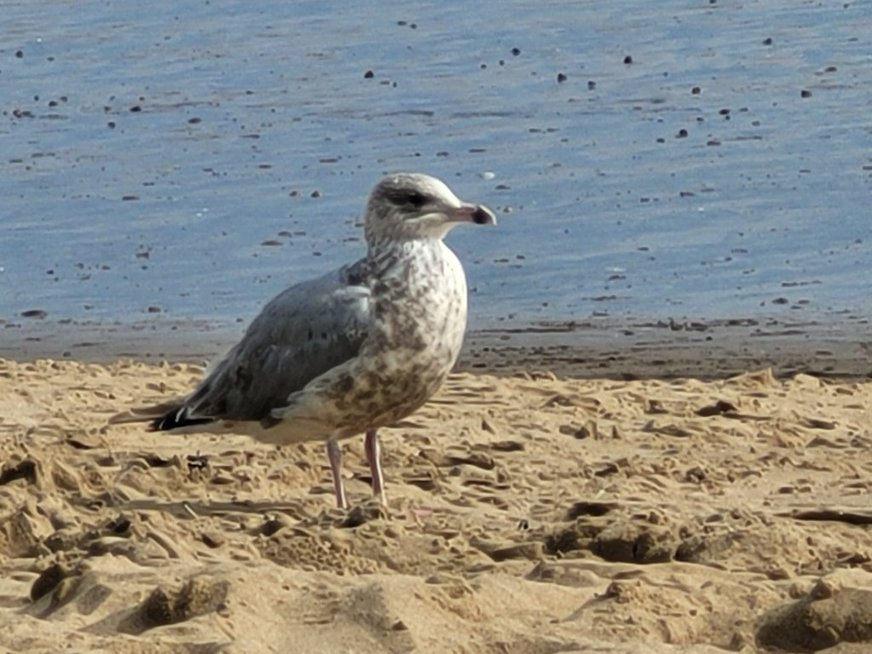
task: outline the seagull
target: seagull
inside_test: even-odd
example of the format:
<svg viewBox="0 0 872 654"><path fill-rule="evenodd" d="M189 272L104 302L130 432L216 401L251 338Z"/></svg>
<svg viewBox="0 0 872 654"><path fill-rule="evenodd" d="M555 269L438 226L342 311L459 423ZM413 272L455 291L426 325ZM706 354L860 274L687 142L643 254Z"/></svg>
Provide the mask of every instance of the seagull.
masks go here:
<svg viewBox="0 0 872 654"><path fill-rule="evenodd" d="M366 207L364 225L367 252L363 258L324 275L291 286L272 299L250 325L244 335L186 399L117 415L109 422L150 421L150 431L243 433L263 442L283 445L318 440L325 441L337 506L348 508L341 472L342 454L339 441L363 433L373 495L386 506L378 429L395 424L421 407L443 384L459 356L467 323L467 284L462 264L442 239L459 224L495 225L495 214L483 205L463 202L439 179L419 173L402 173L385 177L373 188Z"/></svg>

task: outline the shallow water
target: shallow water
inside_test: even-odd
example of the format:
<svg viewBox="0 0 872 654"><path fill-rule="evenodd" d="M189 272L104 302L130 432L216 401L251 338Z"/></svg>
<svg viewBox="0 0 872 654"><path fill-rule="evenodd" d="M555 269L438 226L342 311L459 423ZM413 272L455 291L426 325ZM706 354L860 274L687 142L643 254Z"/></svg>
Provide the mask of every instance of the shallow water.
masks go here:
<svg viewBox="0 0 872 654"><path fill-rule="evenodd" d="M248 321L268 298L290 283L339 265L363 253L358 217L369 188L384 171L415 170L442 176L463 199L488 203L501 219L497 229L457 229L448 239L466 264L472 290L472 327L517 326L563 320L705 320L762 316L804 321L866 321L872 312L867 279L872 263L872 56L866 32L872 16L870 3L723 2L491 3L470 8L439 3L246 3L211 1L143 8L130 3L4 2L0 62L2 101L0 180L0 319L27 332L33 309L47 321L147 323L158 329L188 320L225 328Z"/></svg>

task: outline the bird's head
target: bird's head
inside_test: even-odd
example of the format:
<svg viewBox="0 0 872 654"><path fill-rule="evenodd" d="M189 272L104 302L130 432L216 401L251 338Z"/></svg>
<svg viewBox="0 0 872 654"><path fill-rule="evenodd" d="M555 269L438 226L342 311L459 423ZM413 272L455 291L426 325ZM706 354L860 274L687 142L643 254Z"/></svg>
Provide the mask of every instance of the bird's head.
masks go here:
<svg viewBox="0 0 872 654"><path fill-rule="evenodd" d="M372 191L367 205L365 221L365 232L367 243L371 245L388 240L405 240L425 238L441 239L455 226L462 223L485 224L497 224L492 210L482 205L463 202L440 180L427 175L415 173L403 173L388 176L381 180Z"/></svg>

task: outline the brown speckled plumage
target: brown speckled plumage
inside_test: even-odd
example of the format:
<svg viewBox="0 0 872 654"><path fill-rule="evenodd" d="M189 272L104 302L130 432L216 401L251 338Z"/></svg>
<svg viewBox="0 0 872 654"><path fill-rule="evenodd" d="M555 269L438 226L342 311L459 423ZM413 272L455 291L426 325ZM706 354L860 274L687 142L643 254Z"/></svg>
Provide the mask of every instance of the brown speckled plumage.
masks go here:
<svg viewBox="0 0 872 654"><path fill-rule="evenodd" d="M441 239L457 223L494 224L494 216L486 207L461 202L440 180L420 174L399 174L384 178L373 190L366 209L365 229L368 251L364 259L319 278L295 285L274 298L253 322L242 339L183 404L153 421L153 430L238 431L262 440L282 444L321 439L327 441L338 503L346 504L339 471L338 440L366 431L374 491L384 500L375 430L404 418L425 403L444 381L459 355L466 326L467 286L461 263Z"/></svg>

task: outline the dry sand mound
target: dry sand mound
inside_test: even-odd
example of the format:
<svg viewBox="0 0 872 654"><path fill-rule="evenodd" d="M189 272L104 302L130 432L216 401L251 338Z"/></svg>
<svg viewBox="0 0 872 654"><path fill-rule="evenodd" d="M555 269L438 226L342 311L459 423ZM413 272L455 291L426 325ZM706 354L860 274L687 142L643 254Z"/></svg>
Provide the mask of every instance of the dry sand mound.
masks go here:
<svg viewBox="0 0 872 654"><path fill-rule="evenodd" d="M455 374L437 398L405 423L383 433L390 515L369 501L361 438L346 442L351 512L333 510L329 471L320 444L283 448L261 445L244 437L178 436L145 433L141 426L105 427L111 413L189 391L202 371L194 366L119 362L108 367L70 362L0 362L0 647L11 651L150 652L710 652L762 650L872 652L872 508L872 383L831 383L801 375L780 382L764 371L720 382L560 380L543 373L504 378Z"/></svg>

